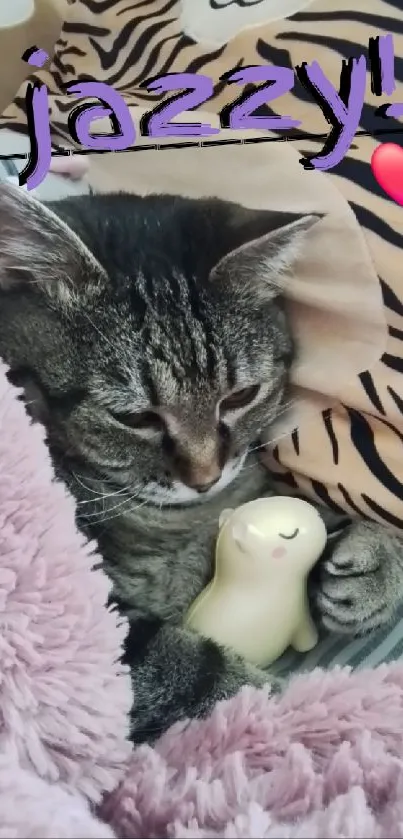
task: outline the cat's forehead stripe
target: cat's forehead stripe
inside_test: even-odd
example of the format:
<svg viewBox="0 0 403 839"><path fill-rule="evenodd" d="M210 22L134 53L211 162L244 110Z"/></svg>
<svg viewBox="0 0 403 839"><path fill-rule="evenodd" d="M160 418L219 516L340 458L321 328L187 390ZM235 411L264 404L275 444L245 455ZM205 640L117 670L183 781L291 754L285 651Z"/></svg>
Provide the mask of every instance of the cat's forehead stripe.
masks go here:
<svg viewBox="0 0 403 839"><path fill-rule="evenodd" d="M211 317L206 316L209 302L195 277L186 277L179 272L171 269L167 266L166 276L156 273L142 272L136 285L136 292L132 297L132 304L136 315L139 309L145 308L147 313L142 326L142 337L144 344L158 361L171 368L172 376L179 381L197 375L202 375L213 378L222 373L220 342L213 329ZM148 382L152 377L152 371L148 376Z"/></svg>

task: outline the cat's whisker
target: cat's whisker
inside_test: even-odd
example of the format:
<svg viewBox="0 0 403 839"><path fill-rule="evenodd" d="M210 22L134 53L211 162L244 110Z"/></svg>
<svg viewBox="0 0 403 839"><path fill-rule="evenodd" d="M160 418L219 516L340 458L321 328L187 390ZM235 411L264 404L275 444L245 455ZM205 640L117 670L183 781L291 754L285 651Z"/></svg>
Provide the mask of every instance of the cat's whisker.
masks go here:
<svg viewBox="0 0 403 839"><path fill-rule="evenodd" d="M127 496L124 500L110 508L106 511L108 515L104 516L105 510L99 512L89 513L85 515L85 519L97 519L98 523L103 523L111 520L120 516L121 512L111 516L109 514L115 511L124 508L131 502L138 498L138 493L134 493ZM145 505L148 501L143 501L139 504L135 505L132 509L134 511L139 509ZM130 487L126 489L127 493L130 489Z"/></svg>
<svg viewBox="0 0 403 839"><path fill-rule="evenodd" d="M288 410L293 407L297 404L297 402L295 398L293 398L289 400L283 403L282 402L281 408L277 416L277 418L279 417Z"/></svg>
<svg viewBox="0 0 403 839"><path fill-rule="evenodd" d="M284 432L284 433L272 438L268 438L266 442L260 442L248 449L248 455L265 449L275 444L280 440L292 433L292 431L288 430Z"/></svg>
<svg viewBox="0 0 403 839"><path fill-rule="evenodd" d="M122 515L122 511L118 512L113 515L99 518L99 522L102 524L118 518ZM134 500L138 496L134 495L126 499L126 501L112 509L113 510L117 509L129 503ZM142 501L141 503L131 508L132 511L136 511L138 510L147 504L147 501Z"/></svg>
<svg viewBox="0 0 403 839"><path fill-rule="evenodd" d="M86 491L95 495L99 495L99 490L96 490L90 487L81 480L82 476L74 472L71 473L71 474L80 486ZM100 482L96 479L92 479L91 477L87 476L87 480L94 480L95 484ZM107 481L104 482L107 483Z"/></svg>
<svg viewBox="0 0 403 839"><path fill-rule="evenodd" d="M284 432L284 434L279 435L276 437L268 440L267 442L261 443L251 448L248 453L250 454L268 449L279 442L283 439L289 436L290 432Z"/></svg>
<svg viewBox="0 0 403 839"><path fill-rule="evenodd" d="M290 409L294 408L297 403L295 399L294 399L287 402L289 403L284 403L281 407L281 408L275 416L273 420L273 421L277 421L285 414L290 411Z"/></svg>
<svg viewBox="0 0 403 839"><path fill-rule="evenodd" d="M129 500L130 496L128 494L128 488L126 488L126 496L120 503L113 506L107 509L104 503L102 506L102 510L96 510L93 512L83 513L86 519L92 519L101 518L104 512L111 512L125 504ZM99 498L99 502L106 502L105 501L108 496L102 496Z"/></svg>
<svg viewBox="0 0 403 839"><path fill-rule="evenodd" d="M87 486L84 482L80 480L81 476L78 476L77 473L72 473L77 482L86 492L92 493L95 497L88 499L77 501L77 507L83 508L82 507L89 504L95 505L102 502L104 508L106 499L116 497L126 493L130 491L131 487L127 486L122 487L109 493L101 493ZM108 483L108 481L104 481L103 483ZM89 517L92 514L88 514Z"/></svg>
<svg viewBox="0 0 403 839"><path fill-rule="evenodd" d="M249 450L249 454L267 449L278 443L282 440L290 436L292 432L289 430L281 434L280 434L275 437L270 439L266 442L257 445L253 447ZM248 466L245 468L249 468Z"/></svg>
<svg viewBox="0 0 403 839"><path fill-rule="evenodd" d="M93 498L84 500L77 501L77 506L81 507L85 505L91 504L95 504L105 500L106 499L116 497L121 495L127 492L128 488L125 487L110 493L99 494L98 497Z"/></svg>
<svg viewBox="0 0 403 839"><path fill-rule="evenodd" d="M290 437L292 430L289 429L281 434L279 434L275 437L250 449L249 454L260 451L265 449L269 450L283 440ZM316 418L316 413L313 412L309 417L304 418L302 422L300 422L295 430L306 427L307 423L312 423ZM243 470L259 467L259 462L255 461L254 463L246 465Z"/></svg>
<svg viewBox="0 0 403 839"><path fill-rule="evenodd" d="M115 350L115 346L112 342L99 328L92 320L86 311L84 310L83 312L86 318L93 328L100 336L105 342Z"/></svg>

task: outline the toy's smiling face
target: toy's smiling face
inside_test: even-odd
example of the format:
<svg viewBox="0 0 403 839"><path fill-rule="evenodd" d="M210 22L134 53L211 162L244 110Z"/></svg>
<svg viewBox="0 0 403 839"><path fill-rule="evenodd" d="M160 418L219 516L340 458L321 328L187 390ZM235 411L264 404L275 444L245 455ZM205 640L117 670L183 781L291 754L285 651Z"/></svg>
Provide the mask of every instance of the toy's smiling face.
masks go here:
<svg viewBox="0 0 403 839"><path fill-rule="evenodd" d="M316 510L305 502L296 499L276 498L262 499L246 504L234 511L225 511L221 520L221 530L217 548L217 560L225 571L241 577L254 578L258 575L263 579L278 577L282 569L292 569L293 574L306 575L313 566L322 552L326 542L326 529Z"/></svg>
<svg viewBox="0 0 403 839"><path fill-rule="evenodd" d="M308 532L306 526L292 526L282 527L281 523L274 522L269 531L267 527L259 525L249 520L246 514L238 520L236 516L234 522L229 525L229 531L236 547L242 553L266 562L268 557L279 558L293 556L301 551L301 543Z"/></svg>

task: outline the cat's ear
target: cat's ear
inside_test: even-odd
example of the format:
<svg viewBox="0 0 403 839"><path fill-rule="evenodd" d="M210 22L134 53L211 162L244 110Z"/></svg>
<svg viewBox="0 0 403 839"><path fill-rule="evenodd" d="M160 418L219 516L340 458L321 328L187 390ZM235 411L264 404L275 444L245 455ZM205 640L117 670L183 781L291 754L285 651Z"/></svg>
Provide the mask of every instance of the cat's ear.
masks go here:
<svg viewBox="0 0 403 839"><path fill-rule="evenodd" d="M319 215L311 214L307 215L277 212L252 210L236 205L230 205L227 221L225 240L227 251L218 262L211 273L211 279L216 283L220 281L235 287L242 296L252 296L256 302L265 302L279 295L285 288L286 278L299 254L308 232L321 219Z"/></svg>
<svg viewBox="0 0 403 839"><path fill-rule="evenodd" d="M25 190L7 183L0 185L0 291L10 291L24 286L42 292L64 304L71 304L84 289L97 289L104 278L103 269L78 236L46 206L33 197Z"/></svg>

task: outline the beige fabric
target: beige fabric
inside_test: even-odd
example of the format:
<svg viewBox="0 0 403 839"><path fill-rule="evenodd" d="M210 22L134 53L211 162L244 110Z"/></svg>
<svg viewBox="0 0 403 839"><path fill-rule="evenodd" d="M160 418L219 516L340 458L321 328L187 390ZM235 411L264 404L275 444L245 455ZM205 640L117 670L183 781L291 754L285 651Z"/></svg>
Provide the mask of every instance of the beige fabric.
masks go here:
<svg viewBox="0 0 403 839"><path fill-rule="evenodd" d="M0 115L13 99L21 84L31 74L32 68L20 58L28 49L35 45L43 49L52 57L55 45L59 37L64 20L67 14L67 0L35 0L33 12L29 19L13 26L3 25L0 14L0 49L1 63L0 86ZM3 3L12 2L12 0L2 0Z"/></svg>
<svg viewBox="0 0 403 839"><path fill-rule="evenodd" d="M225 44L246 29L263 26L270 22L281 20L305 9L311 4L314 0L242 0L242 2L228 2L228 0L216 0L214 8L210 0L181 0L181 9L180 20L184 32L195 40L200 42L203 48Z"/></svg>

